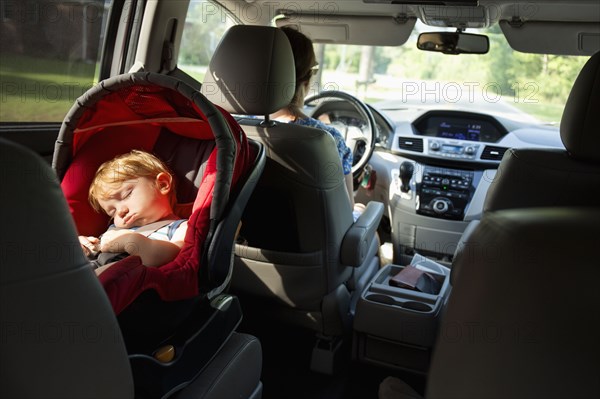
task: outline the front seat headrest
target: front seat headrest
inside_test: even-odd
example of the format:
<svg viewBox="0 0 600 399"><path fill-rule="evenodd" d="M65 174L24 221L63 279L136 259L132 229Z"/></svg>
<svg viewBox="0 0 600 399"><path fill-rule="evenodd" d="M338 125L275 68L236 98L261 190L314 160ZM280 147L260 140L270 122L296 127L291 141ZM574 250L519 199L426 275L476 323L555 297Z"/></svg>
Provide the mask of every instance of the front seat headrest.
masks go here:
<svg viewBox="0 0 600 399"><path fill-rule="evenodd" d="M575 158L580 160L596 162L600 161L600 117L600 52L593 55L587 62L582 69L574 84L565 106L560 128L561 139L569 153Z"/></svg>
<svg viewBox="0 0 600 399"><path fill-rule="evenodd" d="M289 104L295 92L295 66L291 46L284 32L277 28L271 27L236 25L229 29L218 46L211 60L200 91L211 101L233 114L258 115L268 115Z"/></svg>

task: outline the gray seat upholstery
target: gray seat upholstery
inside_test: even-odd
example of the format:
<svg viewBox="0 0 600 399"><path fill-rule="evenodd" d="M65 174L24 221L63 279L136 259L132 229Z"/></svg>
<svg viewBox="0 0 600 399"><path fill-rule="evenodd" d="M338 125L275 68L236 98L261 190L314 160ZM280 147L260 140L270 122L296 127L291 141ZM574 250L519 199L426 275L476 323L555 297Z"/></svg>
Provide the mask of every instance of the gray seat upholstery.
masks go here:
<svg viewBox="0 0 600 399"><path fill-rule="evenodd" d="M0 396L4 398L20 397L25 398L61 397L83 398L90 397L120 398L133 397L133 383L126 352L117 321L103 289L80 249L74 225L54 171L35 154L24 148L3 140L0 143L0 158L2 162L2 184L0 188L0 209L3 226L0 244L0 313L2 329L0 372Z"/></svg>
<svg viewBox="0 0 600 399"><path fill-rule="evenodd" d="M244 214L241 235L248 241L243 245L237 245L232 284L234 291L266 299L286 319L327 335L340 335L349 324L354 292L359 292L378 267L376 230L383 211L382 203L370 203L361 218L354 223L343 176L341 162L333 139L326 131L268 120L268 115L289 104L295 89L295 70L291 47L284 33L277 28L254 26L234 26L227 33L216 50L203 83L202 92L210 100L233 114L267 116L265 120L254 118L238 118L248 137L263 142L267 153L267 164Z"/></svg>
<svg viewBox="0 0 600 399"><path fill-rule="evenodd" d="M553 208L549 207L499 211L487 214L469 237L454 262L453 289L439 332L430 370L426 393L427 398L586 398L599 396L600 354L600 321L598 287L600 283L600 268L595 260L600 241L600 208Z"/></svg>
<svg viewBox="0 0 600 399"><path fill-rule="evenodd" d="M489 212L473 230L455 259L452 274L453 290L440 326L428 376L425 398L479 399L484 398L590 398L599 396L600 354L600 321L598 287L600 283L600 269L595 259L600 240L600 209L583 207L563 208L544 207ZM391 377L381 382L379 399L414 399L422 397L403 381Z"/></svg>
<svg viewBox="0 0 600 399"><path fill-rule="evenodd" d="M0 159L2 163L2 185L0 189L0 215L3 225L0 247L0 321L2 333L0 357L0 398L134 398L134 369L129 361L141 355L128 356L119 325L104 290L80 248L75 227L54 171L36 154L16 144L0 139ZM234 397L259 399L262 392L260 377L262 362L261 345L254 336L233 333L212 359L204 341L202 354L212 360L201 366L201 374L191 376L191 384L178 387L177 398L211 398ZM161 397L161 391L144 392L144 397ZM178 371L195 370L188 364L182 364ZM139 394L136 380L135 395Z"/></svg>
<svg viewBox="0 0 600 399"><path fill-rule="evenodd" d="M560 127L560 135L566 150L552 149L509 149L504 155L496 175L487 193L483 207L484 212L506 209L538 207L573 206L597 206L600 202L600 114L597 110L600 109L600 53L595 53L584 66L574 84L566 104ZM475 220L470 223L457 246L458 251L479 221Z"/></svg>
<svg viewBox="0 0 600 399"><path fill-rule="evenodd" d="M546 206L594 206L599 203L600 193L600 111L600 53L596 53L586 63L575 82L566 104L560 127L560 135L566 150L532 149L511 149L506 152L502 160L497 174L488 191L484 205L484 211L516 208Z"/></svg>

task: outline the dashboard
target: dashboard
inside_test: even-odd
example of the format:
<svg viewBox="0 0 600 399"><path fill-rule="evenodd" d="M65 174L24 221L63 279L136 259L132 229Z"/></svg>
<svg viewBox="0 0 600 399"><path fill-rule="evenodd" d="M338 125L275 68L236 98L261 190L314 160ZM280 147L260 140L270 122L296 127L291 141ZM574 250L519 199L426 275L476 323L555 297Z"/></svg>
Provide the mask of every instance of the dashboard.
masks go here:
<svg viewBox="0 0 600 399"><path fill-rule="evenodd" d="M544 148L564 148L557 126L547 126L527 120L522 121L502 116L452 109L412 109L404 105L396 107L379 108L371 107L377 126L376 148L369 162L377 177L377 183L368 187L359 187L355 197L357 202L366 203L371 200L378 200L387 205L387 215L390 221L395 263L404 264L416 252L449 265L462 235L468 224L481 218L486 194L495 176L504 153L511 148L537 147ZM357 115L345 109L339 112L330 112L330 117L338 123L363 129L365 122Z"/></svg>
<svg viewBox="0 0 600 399"><path fill-rule="evenodd" d="M564 148L557 126L549 126L478 113L452 110L429 110L421 113L412 120L396 121L388 134L391 138L387 150L400 155L404 155L430 163L440 163L452 167L464 167L479 169L491 167L496 169L505 152L510 148Z"/></svg>
<svg viewBox="0 0 600 399"><path fill-rule="evenodd" d="M493 118L482 115L452 112L454 113L434 111L426 114L413 123L415 134L428 137L435 138L427 141L430 155L453 159L475 160L478 156L487 159L501 158L506 150L506 148L489 149L484 155L484 147L476 143L482 142L495 143L505 136L508 132L502 125ZM407 143L400 139L399 146Z"/></svg>
<svg viewBox="0 0 600 399"><path fill-rule="evenodd" d="M450 114L446 112L433 111L428 113L413 123L416 130L416 134L424 136L446 139L471 141L478 142L482 141L487 142L496 142L508 133L506 129L493 118L482 115L454 112Z"/></svg>

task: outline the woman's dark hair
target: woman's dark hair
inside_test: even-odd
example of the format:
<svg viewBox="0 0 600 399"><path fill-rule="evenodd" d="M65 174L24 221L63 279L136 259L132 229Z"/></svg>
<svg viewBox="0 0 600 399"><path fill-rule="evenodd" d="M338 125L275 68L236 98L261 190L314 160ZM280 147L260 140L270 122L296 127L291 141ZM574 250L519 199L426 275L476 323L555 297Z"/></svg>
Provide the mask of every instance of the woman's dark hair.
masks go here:
<svg viewBox="0 0 600 399"><path fill-rule="evenodd" d="M298 88L304 83L310 80L313 72L313 68L316 64L316 58L313 47L312 41L306 36L298 30L288 26L285 26L280 28L287 36L292 48L296 71L296 88L295 92L298 93Z"/></svg>

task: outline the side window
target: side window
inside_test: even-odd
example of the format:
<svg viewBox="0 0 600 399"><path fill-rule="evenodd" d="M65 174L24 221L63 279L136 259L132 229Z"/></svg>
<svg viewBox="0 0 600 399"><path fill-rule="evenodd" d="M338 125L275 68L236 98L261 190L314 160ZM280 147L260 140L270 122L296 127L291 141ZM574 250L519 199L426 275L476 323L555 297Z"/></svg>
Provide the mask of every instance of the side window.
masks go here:
<svg viewBox="0 0 600 399"><path fill-rule="evenodd" d="M12 123L17 122L61 122L75 99L93 85L97 75L97 69L108 12L112 0L88 0L84 1L60 0L3 0L0 4L0 86L0 121Z"/></svg>
<svg viewBox="0 0 600 399"><path fill-rule="evenodd" d="M177 63L179 68L200 82L202 82L210 60L217 46L225 32L232 26L236 24L236 20L220 6L216 3L206 0L195 1L195 0L190 2L187 14Z"/></svg>

